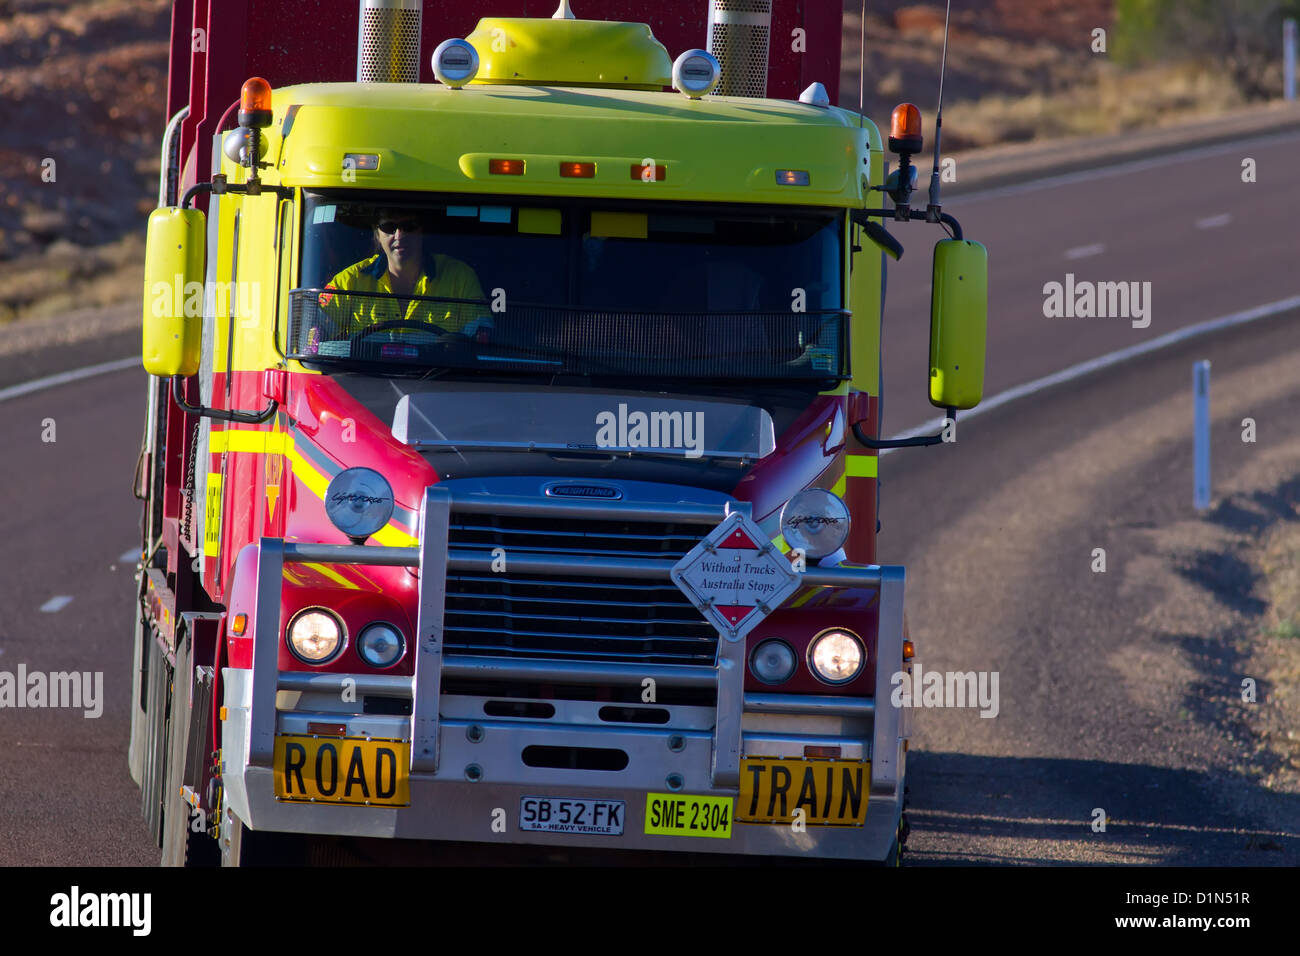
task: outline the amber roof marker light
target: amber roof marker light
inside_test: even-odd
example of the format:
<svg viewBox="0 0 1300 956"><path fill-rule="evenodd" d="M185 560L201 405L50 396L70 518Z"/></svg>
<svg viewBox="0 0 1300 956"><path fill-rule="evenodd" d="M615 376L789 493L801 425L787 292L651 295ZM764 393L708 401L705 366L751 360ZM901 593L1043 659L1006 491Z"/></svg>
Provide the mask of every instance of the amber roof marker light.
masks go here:
<svg viewBox="0 0 1300 956"><path fill-rule="evenodd" d="M237 119L239 125L244 127L259 128L268 127L272 121L272 91L268 81L260 77L252 77L245 81L241 89L239 109Z"/></svg>
<svg viewBox="0 0 1300 956"><path fill-rule="evenodd" d="M249 194L256 194L261 189L257 171L268 164L261 162L267 150L267 142L262 136L261 130L272 125L272 91L269 82L261 77L251 77L242 85L237 116L238 127L225 133L222 140L223 153L232 161L252 171L247 184L251 189Z"/></svg>
<svg viewBox="0 0 1300 956"><path fill-rule="evenodd" d="M910 103L903 103L895 107L891 114L891 123L888 147L891 152L902 154L913 154L921 151L923 144L922 116L918 107Z"/></svg>

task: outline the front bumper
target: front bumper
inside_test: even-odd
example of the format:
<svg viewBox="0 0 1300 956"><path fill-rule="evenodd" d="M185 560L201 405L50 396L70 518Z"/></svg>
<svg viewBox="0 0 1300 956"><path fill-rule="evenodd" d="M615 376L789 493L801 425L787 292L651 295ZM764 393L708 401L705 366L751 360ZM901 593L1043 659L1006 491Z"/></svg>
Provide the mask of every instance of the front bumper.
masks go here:
<svg viewBox="0 0 1300 956"><path fill-rule="evenodd" d="M873 587L880 595L875 698L866 699L744 693L745 641L720 640L716 667L522 661L443 656L441 642L442 583L448 570L476 570L481 557L446 548L451 493L434 485L425 495L419 548L310 545L263 538L259 562L254 667L223 671L222 779L225 807L252 829L369 837L851 859L884 859L896 835L901 814L905 727L899 709L889 706L893 668L878 662L902 661L903 569L895 567L811 568L804 574L808 585ZM280 590L286 561L415 565L421 570L415 678L355 675L358 693L410 700L410 717L338 711L342 676L278 671ZM664 792L736 798L742 758L803 756L805 746L839 747L843 758L871 761L865 821L860 827L734 823L727 839L645 833L647 794ZM276 734L303 734L312 720L344 724L346 736L398 739L411 742L410 804L400 808L277 800L273 761ZM551 700L557 711L547 719L486 717L482 698L441 694L443 677L531 678L542 683L640 686L647 675L661 687L712 688L715 706L657 705L670 716L662 727L602 722L596 702ZM625 802L624 832L617 836L520 830L521 798L540 796L620 800ZM628 758L621 771L529 766L522 755L528 746L623 752ZM667 574L672 561L549 556L531 562L540 573L556 565L607 575ZM595 512L611 505L582 501L564 507Z"/></svg>

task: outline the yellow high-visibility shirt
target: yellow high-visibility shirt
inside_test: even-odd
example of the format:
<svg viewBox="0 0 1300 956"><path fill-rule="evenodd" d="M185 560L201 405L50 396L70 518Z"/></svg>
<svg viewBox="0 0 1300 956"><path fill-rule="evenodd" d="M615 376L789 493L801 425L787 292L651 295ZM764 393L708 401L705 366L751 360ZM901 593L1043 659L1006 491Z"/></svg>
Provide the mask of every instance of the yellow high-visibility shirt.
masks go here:
<svg viewBox="0 0 1300 956"><path fill-rule="evenodd" d="M492 326L487 305L426 302L416 299L406 300L392 299L344 296L336 297L340 306L349 313L357 328L388 321L402 320L435 324L449 332L473 333L479 328ZM421 275L410 293L414 295L466 299L483 299L484 295L474 270L463 261L436 253L431 260L432 268ZM340 272L324 287L343 293L394 293L386 258L377 254ZM331 294L325 291L319 296L321 308L329 312L339 308Z"/></svg>

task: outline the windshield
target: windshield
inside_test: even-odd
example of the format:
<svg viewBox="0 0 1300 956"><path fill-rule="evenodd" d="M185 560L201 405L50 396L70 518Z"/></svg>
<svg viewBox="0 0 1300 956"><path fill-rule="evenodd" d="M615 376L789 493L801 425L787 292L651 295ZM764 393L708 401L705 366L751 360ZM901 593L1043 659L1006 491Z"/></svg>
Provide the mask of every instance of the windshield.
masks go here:
<svg viewBox="0 0 1300 956"><path fill-rule="evenodd" d="M842 284L842 211L595 200L514 199L308 192L305 199L300 288L292 292L287 353L310 363L382 374L416 374L432 368L490 370L504 373L835 381L848 376L848 331Z"/></svg>

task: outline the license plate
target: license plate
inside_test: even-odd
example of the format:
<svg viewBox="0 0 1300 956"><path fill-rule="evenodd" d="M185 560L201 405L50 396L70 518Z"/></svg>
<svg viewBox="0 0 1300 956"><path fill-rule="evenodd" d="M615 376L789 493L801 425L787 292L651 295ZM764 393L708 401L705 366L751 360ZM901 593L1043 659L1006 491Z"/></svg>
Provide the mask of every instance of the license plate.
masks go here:
<svg viewBox="0 0 1300 956"><path fill-rule="evenodd" d="M520 808L520 826L521 830L602 835L623 835L625 801L584 798L522 797Z"/></svg>
<svg viewBox="0 0 1300 956"><path fill-rule="evenodd" d="M409 806L409 742L399 740L338 738L290 735L277 735L274 756L275 790L277 798L286 800L386 806Z"/></svg>
<svg viewBox="0 0 1300 956"><path fill-rule="evenodd" d="M699 837L730 838L733 815L733 798L659 793L648 793L646 804L645 833L649 834Z"/></svg>
<svg viewBox="0 0 1300 956"><path fill-rule="evenodd" d="M802 810L801 821L807 824L834 825L861 825L865 819L870 779L870 761L856 761L780 759L746 759L741 761L741 782L736 817L741 822L768 823L792 822L796 819L795 810Z"/></svg>

